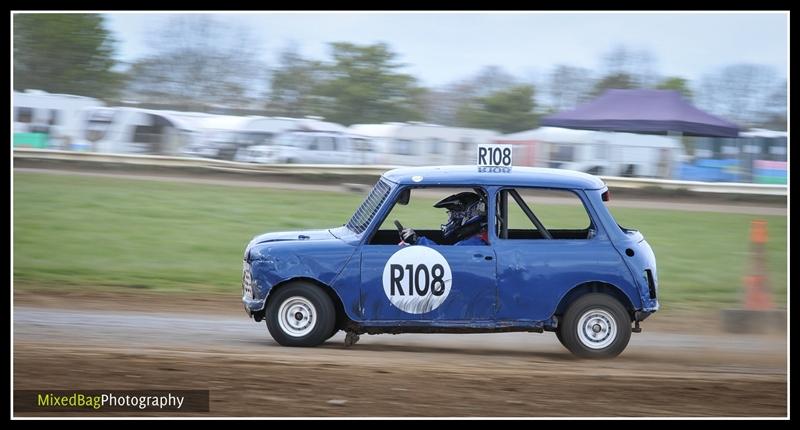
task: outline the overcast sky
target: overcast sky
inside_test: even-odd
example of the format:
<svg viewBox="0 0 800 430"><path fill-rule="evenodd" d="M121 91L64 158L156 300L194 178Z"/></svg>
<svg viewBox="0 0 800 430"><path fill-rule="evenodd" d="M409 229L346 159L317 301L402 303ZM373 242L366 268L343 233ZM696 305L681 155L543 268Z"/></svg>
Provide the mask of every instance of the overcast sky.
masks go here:
<svg viewBox="0 0 800 430"><path fill-rule="evenodd" d="M267 65L274 64L277 53L291 42L296 43L303 55L318 59L328 59L327 42L346 41L362 44L386 41L408 67L404 70L421 79L423 85L436 86L469 76L485 65L498 65L522 79L541 79L554 64L568 64L598 70L601 56L617 45L649 50L656 58L655 70L663 75L676 75L694 80L727 64L747 62L773 66L778 76L787 77L787 13L526 13L522 12L434 13L351 13L269 13L253 12L245 14L211 14L221 20L249 29L257 39ZM166 22L168 14L107 13L109 27L119 40L119 58L124 61L132 61L148 53L148 35L158 31Z"/></svg>

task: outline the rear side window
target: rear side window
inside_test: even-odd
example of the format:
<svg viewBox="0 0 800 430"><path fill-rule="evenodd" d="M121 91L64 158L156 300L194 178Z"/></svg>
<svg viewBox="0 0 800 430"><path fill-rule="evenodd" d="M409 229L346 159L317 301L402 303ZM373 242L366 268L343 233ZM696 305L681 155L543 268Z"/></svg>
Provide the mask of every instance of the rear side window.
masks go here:
<svg viewBox="0 0 800 430"><path fill-rule="evenodd" d="M504 217L503 198L499 194L497 200L498 209L497 235L501 238L516 239L546 239L548 234L554 239L587 239L593 236L592 222L582 200L573 191L557 189L532 189L519 188L504 190L500 193L507 192L506 201L507 209ZM503 222L507 223L507 232L503 227ZM515 192L518 199L514 198Z"/></svg>

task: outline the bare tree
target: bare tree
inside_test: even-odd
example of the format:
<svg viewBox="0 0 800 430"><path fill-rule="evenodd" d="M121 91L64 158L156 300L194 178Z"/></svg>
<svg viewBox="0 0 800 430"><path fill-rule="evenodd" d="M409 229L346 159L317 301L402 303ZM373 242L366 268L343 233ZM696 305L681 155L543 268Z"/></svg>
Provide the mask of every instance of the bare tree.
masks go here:
<svg viewBox="0 0 800 430"><path fill-rule="evenodd" d="M759 123L760 126L767 128L783 130L787 130L787 109L788 105L787 92L788 87L786 78L777 83L768 94L767 99L765 103L763 115Z"/></svg>
<svg viewBox="0 0 800 430"><path fill-rule="evenodd" d="M259 96L258 90L263 85L265 70L258 59L258 47L252 34L244 28L235 28L206 15L186 15L171 18L165 23L162 30L154 33L149 42L151 54L135 62L130 69L129 96L150 103L178 103L189 108L196 106L215 105L246 108L252 106L254 99Z"/></svg>
<svg viewBox="0 0 800 430"><path fill-rule="evenodd" d="M633 49L620 44L602 56L602 62L605 76L614 76L628 75L632 80L632 84L638 87L648 87L652 86L659 81L656 71L656 59L654 55L646 49Z"/></svg>
<svg viewBox="0 0 800 430"><path fill-rule="evenodd" d="M550 98L550 110L557 111L572 108L589 99L591 95L594 82L591 71L584 68L566 65L556 65L550 74L547 84L548 90L547 92Z"/></svg>
<svg viewBox="0 0 800 430"><path fill-rule="evenodd" d="M705 76L701 81L697 90L697 101L699 106L710 111L727 118L744 126L751 126L761 121L768 112L775 109L774 94L779 85L775 72L771 67L763 65L742 63L727 66L714 73Z"/></svg>

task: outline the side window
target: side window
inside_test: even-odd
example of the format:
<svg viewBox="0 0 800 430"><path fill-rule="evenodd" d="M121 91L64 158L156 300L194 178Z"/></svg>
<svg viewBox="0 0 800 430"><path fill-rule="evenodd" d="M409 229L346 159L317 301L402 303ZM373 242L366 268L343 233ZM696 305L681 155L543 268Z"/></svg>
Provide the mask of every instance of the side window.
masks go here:
<svg viewBox="0 0 800 430"><path fill-rule="evenodd" d="M142 143L151 143L152 139L152 134L149 126L139 125L134 127L133 142Z"/></svg>
<svg viewBox="0 0 800 430"><path fill-rule="evenodd" d="M60 118L60 111L55 109L50 109L49 124L50 125L58 125L61 123Z"/></svg>
<svg viewBox="0 0 800 430"><path fill-rule="evenodd" d="M361 138L355 138L351 139L352 147L354 151L364 152L372 150L369 140Z"/></svg>
<svg viewBox="0 0 800 430"><path fill-rule="evenodd" d="M398 220L404 228L411 228L416 232L417 236L439 245L455 245L466 239L474 241L463 242L463 245L482 244L475 242L474 236L480 236L481 232L485 232L486 218L481 219L472 211L468 217L465 212L453 214L453 219L461 220L459 216L467 218L462 230L458 227L453 229L445 228L443 232L442 225L446 225L451 218L451 214L449 210L442 207L436 208L435 204L449 197L457 196L462 193L472 193L476 200L486 200L486 194L484 190L480 189L452 187L421 187L411 188L407 203L403 204L399 201L395 202L388 214L382 221L379 228L371 238L369 244L398 245L400 241L399 232L393 221ZM453 226L462 224L453 222ZM485 210L485 204L481 210Z"/></svg>
<svg viewBox="0 0 800 430"><path fill-rule="evenodd" d="M502 201L502 193L497 196L498 213L497 236L501 238L513 239L547 239L548 234L553 239L588 239L594 236L595 232L591 220L585 207L578 195L568 190L554 189L531 189L519 188L500 191L507 193L507 212L504 217ZM504 220L507 224L507 233L503 228Z"/></svg>
<svg viewBox="0 0 800 430"><path fill-rule="evenodd" d="M318 148L317 149L321 151L333 151L335 146L334 137L317 137Z"/></svg>
<svg viewBox="0 0 800 430"><path fill-rule="evenodd" d="M429 150L431 154L442 154L443 152L443 143L442 139L438 138L431 138L429 142Z"/></svg>
<svg viewBox="0 0 800 430"><path fill-rule="evenodd" d="M394 153L401 155L414 155L413 148L413 141L406 139L399 139L394 141L395 145L394 144L395 149Z"/></svg>
<svg viewBox="0 0 800 430"><path fill-rule="evenodd" d="M574 153L575 147L570 145L562 144L552 144L551 149L550 160L557 162L570 162L574 161Z"/></svg>
<svg viewBox="0 0 800 430"><path fill-rule="evenodd" d="M17 107L15 110L15 121L23 123L31 123L33 118L33 112L31 108L25 107Z"/></svg>

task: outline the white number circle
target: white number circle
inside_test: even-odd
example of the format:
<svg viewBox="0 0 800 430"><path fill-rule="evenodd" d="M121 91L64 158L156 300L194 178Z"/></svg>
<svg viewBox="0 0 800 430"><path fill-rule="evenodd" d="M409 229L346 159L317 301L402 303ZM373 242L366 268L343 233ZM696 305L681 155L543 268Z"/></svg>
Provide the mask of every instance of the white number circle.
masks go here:
<svg viewBox="0 0 800 430"><path fill-rule="evenodd" d="M445 301L450 292L452 281L452 274L448 262L437 250L423 246L406 246L394 253L385 264L382 281L385 294L393 305L405 312L415 314L427 313L436 309Z"/></svg>

